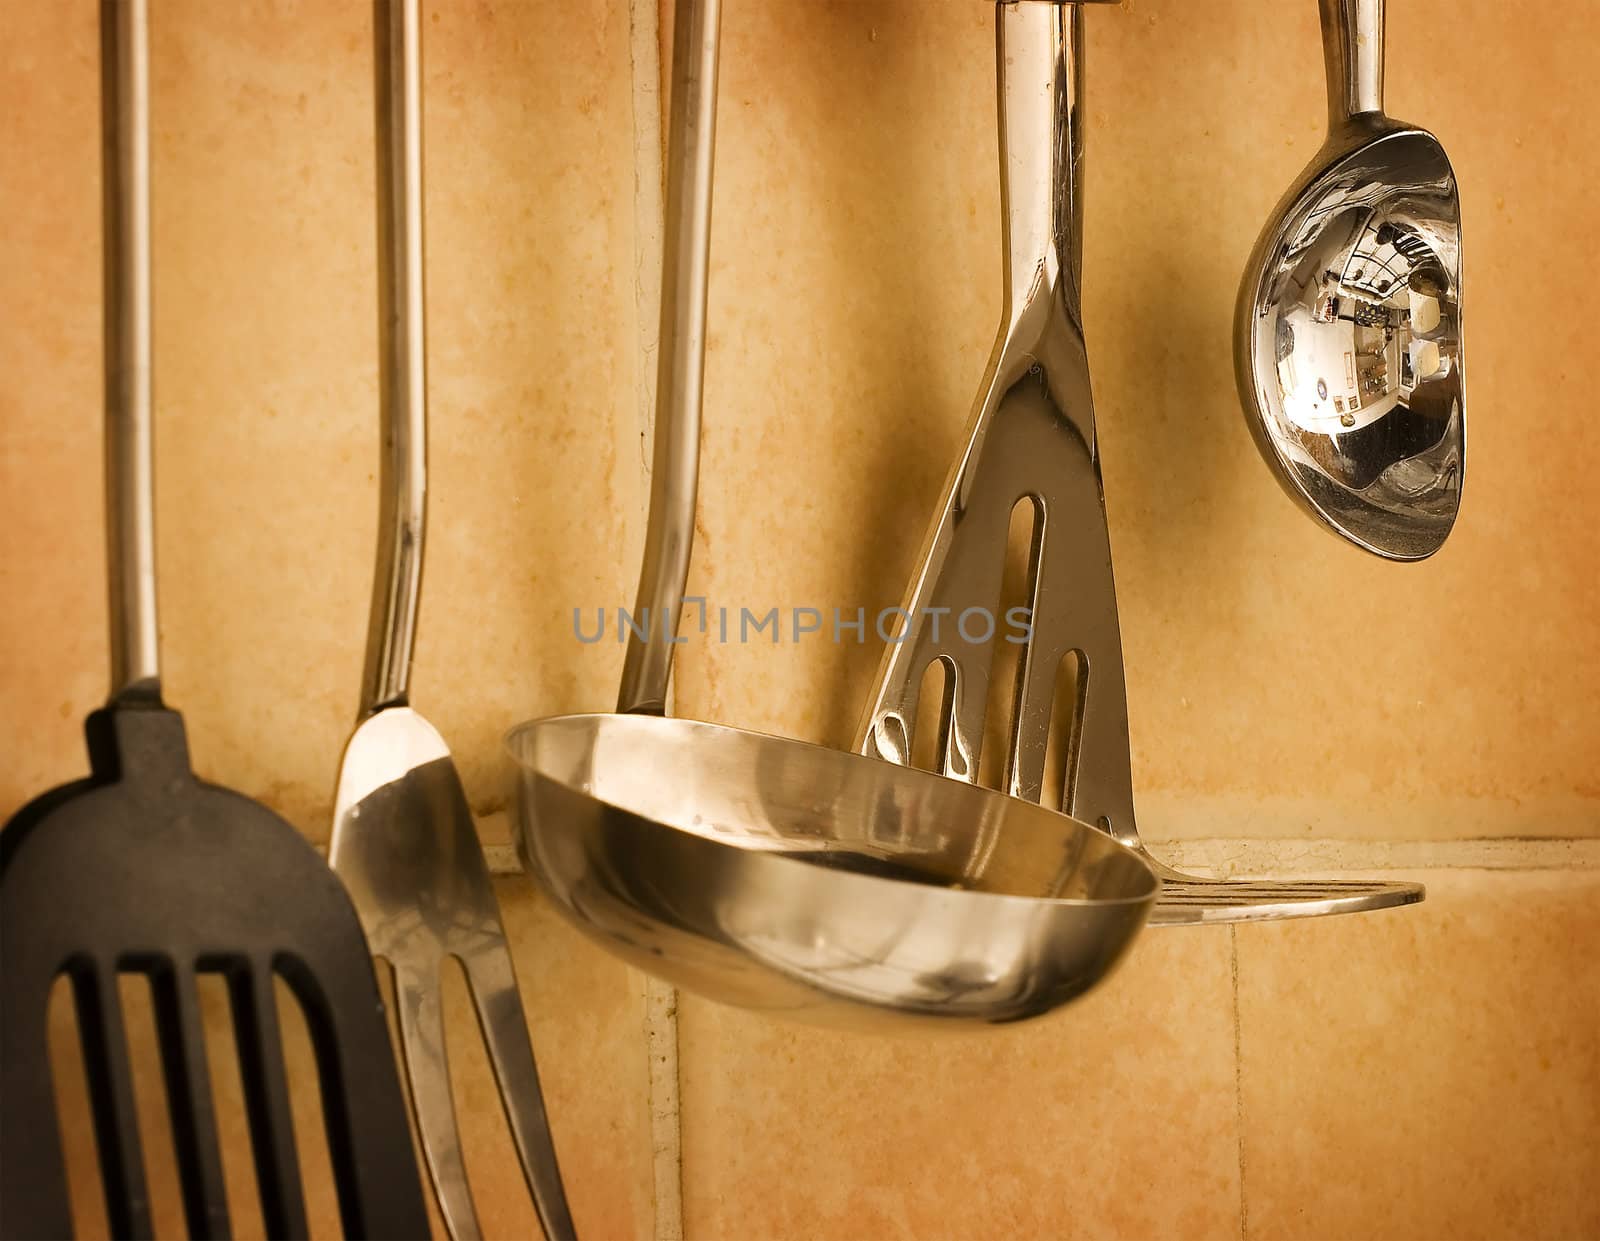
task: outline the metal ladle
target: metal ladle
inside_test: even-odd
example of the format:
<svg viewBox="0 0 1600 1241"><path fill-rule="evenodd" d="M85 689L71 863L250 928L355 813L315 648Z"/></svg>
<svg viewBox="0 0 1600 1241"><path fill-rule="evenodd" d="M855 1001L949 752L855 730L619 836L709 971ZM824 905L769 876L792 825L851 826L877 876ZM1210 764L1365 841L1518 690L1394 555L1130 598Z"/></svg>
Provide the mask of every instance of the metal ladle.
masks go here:
<svg viewBox="0 0 1600 1241"><path fill-rule="evenodd" d="M1040 1015L1085 993L1119 961L1148 916L1159 885L1146 861L1105 832L1024 801L864 756L717 725L663 717L664 703L693 534L711 189L719 0L677 0L668 158L667 250L664 271L656 451L647 548L639 595L650 637L632 635L618 714L556 717L523 724L507 737L520 771L516 840L524 863L566 918L610 950L652 973L721 1001L837 1024L872 1025L918 1017L994 1024ZM1048 47L1012 48L1034 90L1053 85Z"/></svg>
<svg viewBox="0 0 1600 1241"><path fill-rule="evenodd" d="M1289 495L1339 534L1376 555L1401 562L1423 559L1438 550L1454 525L1461 496L1464 446L1461 298L1460 212L1455 175L1440 142L1424 130L1392 120L1383 113L1384 0L1319 0L1331 115L1328 139L1282 201L1255 246L1239 294L1235 330L1236 369L1245 414L1260 451Z"/></svg>

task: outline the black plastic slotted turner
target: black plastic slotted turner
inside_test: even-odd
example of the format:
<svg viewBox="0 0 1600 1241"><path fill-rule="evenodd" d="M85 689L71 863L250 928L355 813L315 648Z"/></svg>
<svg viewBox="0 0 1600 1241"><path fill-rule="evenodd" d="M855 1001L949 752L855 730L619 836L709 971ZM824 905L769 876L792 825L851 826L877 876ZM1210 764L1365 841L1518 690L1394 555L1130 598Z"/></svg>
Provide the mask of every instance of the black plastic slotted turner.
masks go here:
<svg viewBox="0 0 1600 1241"><path fill-rule="evenodd" d="M101 0L105 230L107 494L113 694L86 723L92 775L35 799L0 832L0 1237L67 1237L73 1229L48 1048L47 1007L57 977L71 978L109 1225L117 1236L150 1236L152 1220L118 992L118 973L146 974L151 986L187 1228L198 1238L231 1232L195 975L214 971L227 979L265 1229L273 1237L305 1236L307 1225L274 992L274 976L284 979L302 1007L315 1053L328 1145L345 1233L386 1238L426 1236L428 1223L384 1013L359 921L339 880L290 825L245 797L197 780L190 768L182 719L160 701L154 555L146 0Z"/></svg>

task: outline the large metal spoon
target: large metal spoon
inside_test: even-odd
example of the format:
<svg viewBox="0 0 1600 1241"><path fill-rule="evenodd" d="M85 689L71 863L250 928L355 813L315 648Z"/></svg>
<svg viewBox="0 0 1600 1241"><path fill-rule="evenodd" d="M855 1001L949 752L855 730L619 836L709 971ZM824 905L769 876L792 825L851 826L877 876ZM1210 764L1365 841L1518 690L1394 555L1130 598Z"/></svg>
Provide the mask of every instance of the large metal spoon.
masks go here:
<svg viewBox="0 0 1600 1241"><path fill-rule="evenodd" d="M1261 452L1290 496L1350 542L1389 560L1415 561L1437 552L1453 526L1461 497L1464 445L1459 198L1454 173L1442 146L1429 132L1389 119L1383 112L1384 0L1319 0L1328 85L1330 128L1324 145L1282 201L1257 243L1240 289L1235 330L1236 368L1245 414Z"/></svg>

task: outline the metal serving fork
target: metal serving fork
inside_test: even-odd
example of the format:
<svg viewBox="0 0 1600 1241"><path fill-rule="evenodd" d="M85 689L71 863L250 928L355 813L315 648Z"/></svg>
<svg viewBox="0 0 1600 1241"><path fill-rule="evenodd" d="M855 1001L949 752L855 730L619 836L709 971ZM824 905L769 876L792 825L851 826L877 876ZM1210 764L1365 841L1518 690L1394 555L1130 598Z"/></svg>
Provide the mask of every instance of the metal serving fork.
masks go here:
<svg viewBox="0 0 1600 1241"><path fill-rule="evenodd" d="M378 558L359 723L345 751L338 786L330 859L354 900L374 956L387 961L393 970L403 1057L419 1136L446 1225L457 1240L481 1235L466 1175L450 1090L441 1008L440 969L453 956L463 967L524 1173L546 1235L554 1241L574 1236L498 904L460 779L440 734L407 704L420 591L426 511L426 397L419 0L380 0L376 9L381 379L383 441Z"/></svg>

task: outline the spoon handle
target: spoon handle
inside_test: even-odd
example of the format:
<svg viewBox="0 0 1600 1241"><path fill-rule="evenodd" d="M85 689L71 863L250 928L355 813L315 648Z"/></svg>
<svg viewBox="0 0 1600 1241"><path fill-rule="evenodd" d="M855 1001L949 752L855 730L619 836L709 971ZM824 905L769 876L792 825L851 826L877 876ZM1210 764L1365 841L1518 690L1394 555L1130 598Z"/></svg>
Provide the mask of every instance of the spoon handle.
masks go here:
<svg viewBox="0 0 1600 1241"><path fill-rule="evenodd" d="M1329 104L1330 128L1337 128L1355 116L1383 113L1384 47L1384 0L1319 0Z"/></svg>

